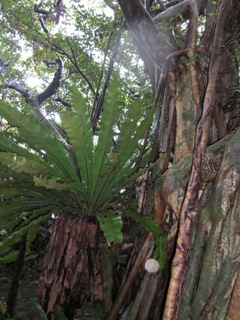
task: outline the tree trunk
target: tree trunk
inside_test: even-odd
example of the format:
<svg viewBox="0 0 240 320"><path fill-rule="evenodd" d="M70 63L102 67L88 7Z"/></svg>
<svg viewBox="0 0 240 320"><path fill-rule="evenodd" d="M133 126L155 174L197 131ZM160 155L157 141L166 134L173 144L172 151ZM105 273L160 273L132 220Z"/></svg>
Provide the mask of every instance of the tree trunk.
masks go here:
<svg viewBox="0 0 240 320"><path fill-rule="evenodd" d="M233 88L239 87L239 70L237 62L240 56L231 42L239 43L234 35L240 31L239 16L240 8L239 1L184 1L175 5L168 9L164 8L152 21L157 22L186 15L189 22L183 45L175 55L171 69L164 70L164 60L159 64L151 57L152 47L155 43L157 48L164 37L149 38L150 44L144 41L148 27L139 35L138 28L150 19L139 10L136 20L131 16L131 2L119 1L120 5L127 7L123 11L134 38L140 39L142 43L136 42L140 55L144 50L149 54L148 61L144 60L146 66L153 61L159 67L161 74L158 84L153 82L153 89L155 93L155 103L160 102L160 108L155 141L157 151L166 153L167 160L171 159L172 164L167 161L162 171L155 170L155 219L168 232L169 240L167 249L169 254L166 267L172 263L166 279L170 279L170 285L162 280L159 292L164 288L164 294L157 293L158 305L165 306L164 319L192 319L196 320L212 319L239 318L239 313L233 312L233 308L238 292L239 249L239 192L240 157L239 150L239 131L231 132L239 123L234 115L239 113L239 96ZM202 11L201 6L205 7L206 15L205 29L199 40L198 16ZM155 301L155 310L152 309L148 319L160 319L160 312ZM167 87L161 81L161 77L166 79ZM173 55L170 51L170 56L165 56L166 61ZM173 262L171 252L176 252ZM138 1L133 1L132 10ZM209 148L205 154L206 147L214 144ZM164 301L168 290L167 302ZM173 153L172 160L169 153ZM174 133L174 139L170 133Z"/></svg>
<svg viewBox="0 0 240 320"><path fill-rule="evenodd" d="M201 199L198 217L193 229L192 245L191 256L189 262L189 270L182 297L181 309L179 319L183 320L190 318L198 320L203 319L225 319L227 312L240 261L239 256L239 239L240 209L239 205L240 197L240 130L237 131L225 146L222 162L218 173L215 180L208 181L205 189L208 192L207 197Z"/></svg>
<svg viewBox="0 0 240 320"><path fill-rule="evenodd" d="M99 227L95 217L82 217L65 215L61 215L54 224L53 230L44 260L43 272L40 278L38 290L37 294L40 302L50 319L54 319L54 306L57 304L61 306L68 319L72 319L74 315L75 309L80 309L80 314L90 314L93 312L95 303L103 301L103 296L102 279L100 271L99 253L98 249L99 233Z"/></svg>

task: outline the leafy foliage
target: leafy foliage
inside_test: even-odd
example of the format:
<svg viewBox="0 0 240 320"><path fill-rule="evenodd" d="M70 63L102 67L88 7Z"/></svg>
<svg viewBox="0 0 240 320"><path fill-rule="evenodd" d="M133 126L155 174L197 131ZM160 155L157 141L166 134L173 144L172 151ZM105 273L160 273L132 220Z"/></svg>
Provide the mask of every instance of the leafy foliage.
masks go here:
<svg viewBox="0 0 240 320"><path fill-rule="evenodd" d="M121 238L122 223L110 209L114 209L124 197L124 193L119 192L131 184L133 175L137 169L135 165L139 155L139 145L152 121L155 108L150 109L146 116L142 118L142 109L139 102L132 105L127 114L127 120L122 124L120 132L116 138L114 133L116 120L120 112L120 106L118 98L118 82L113 82L107 93L99 129L97 136L93 134L91 122L87 106L82 96L76 88L72 88L72 109L62 112L61 117L62 124L65 134L65 143L56 139L52 131L44 125L31 114L26 114L1 101L1 114L10 124L19 129L15 131L2 131L0 137L0 161L1 165L0 184L1 209L0 214L1 225L11 233L11 237L4 239L0 245L0 252L4 252L7 248L17 242L27 232L27 245L31 243L35 236L38 225L52 214L58 215L63 212L71 214L84 215L97 215L109 243L113 241L119 242Z"/></svg>
<svg viewBox="0 0 240 320"><path fill-rule="evenodd" d="M122 232L121 233L122 227L122 220L120 216L116 214L113 210L107 210L106 212L102 213L97 213L97 217L100 224L100 228L102 229L107 240L109 244L114 243L121 243L123 239Z"/></svg>

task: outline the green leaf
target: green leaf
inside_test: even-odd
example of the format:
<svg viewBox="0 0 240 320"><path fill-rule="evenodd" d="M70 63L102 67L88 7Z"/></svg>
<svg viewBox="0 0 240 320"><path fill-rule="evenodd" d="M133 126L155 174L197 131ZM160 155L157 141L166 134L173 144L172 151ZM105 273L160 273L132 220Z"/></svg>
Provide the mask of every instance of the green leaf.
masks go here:
<svg viewBox="0 0 240 320"><path fill-rule="evenodd" d="M85 189L86 195L89 188L91 177L92 150L89 149L92 147L87 144L85 133L81 125L80 119L76 118L76 115L75 115L69 111L65 111L61 116L64 128L72 145L75 152L77 165L77 170L79 170L80 175L81 183Z"/></svg>
<svg viewBox="0 0 240 320"><path fill-rule="evenodd" d="M19 253L18 251L11 251L10 253L2 257L0 257L0 262L3 263L11 263L16 261L18 257ZM26 254L24 260L25 261L27 261L36 259L39 255L40 254Z"/></svg>
<svg viewBox="0 0 240 320"><path fill-rule="evenodd" d="M25 256L24 261L36 260L36 258L40 255L37 253L27 253Z"/></svg>
<svg viewBox="0 0 240 320"><path fill-rule="evenodd" d="M59 305L56 305L55 309L57 317L57 320L68 320L64 313Z"/></svg>
<svg viewBox="0 0 240 320"><path fill-rule="evenodd" d="M116 177L116 183L120 182L127 177L128 177L136 171L136 167L133 166L134 161L136 161L138 157L138 153L136 153L136 150L138 150L138 145L139 141L143 139L147 130L148 130L151 125L153 120L153 116L156 110L156 108L151 108L153 109L149 110L142 122L141 122L139 126L137 126L136 130L132 137L132 138L130 142L132 142L127 144L127 148L125 148L125 152L122 154L124 155L122 161L122 168L118 175Z"/></svg>
<svg viewBox="0 0 240 320"><path fill-rule="evenodd" d="M38 176L34 175L33 178L33 182L34 182L36 186L43 187L44 187L47 189L60 189L58 190L65 189L70 189L69 184L70 183L62 183L58 182L59 179L57 178L49 179L45 177L41 174Z"/></svg>
<svg viewBox="0 0 240 320"><path fill-rule="evenodd" d="M116 120L117 116L119 112L119 100L118 89L119 85L117 81L114 81L109 88L107 92L104 105L104 109L101 120L100 127L99 135L97 145L95 151L95 156L93 166L93 171L91 187L92 194L93 200L92 199L93 207L97 200L102 189L104 182L102 180L100 184L97 178L101 177L105 170L106 160L109 156L112 148L113 130L113 126Z"/></svg>
<svg viewBox="0 0 240 320"><path fill-rule="evenodd" d="M41 207L40 210L40 217L39 214L34 218L36 219L30 220L28 223L25 219L26 223L26 224L21 225L21 218L20 216L17 225L18 223L18 228L0 242L0 253L3 253L7 251L11 248L11 246L19 242L22 238L28 232L30 228L36 225L38 226L40 223L48 219L49 217L49 212L43 212ZM31 237L33 236L32 234Z"/></svg>
<svg viewBox="0 0 240 320"><path fill-rule="evenodd" d="M1 242L0 243L0 253L4 253L5 252L14 244L19 242L26 233L27 232L27 228L26 228L24 229L23 229L16 231L12 234L7 237Z"/></svg>
<svg viewBox="0 0 240 320"><path fill-rule="evenodd" d="M115 243L120 243L123 241L122 228L123 227L122 218L118 215L112 210L106 210L108 211L101 212L97 212L97 218L100 224L100 227L103 232L108 244Z"/></svg>
<svg viewBox="0 0 240 320"><path fill-rule="evenodd" d="M26 247L27 249L30 248L31 243L33 242L36 237L37 233L39 229L39 225L37 222L36 224L32 224L29 228L27 234L26 243Z"/></svg>
<svg viewBox="0 0 240 320"><path fill-rule="evenodd" d="M1 152L3 151L11 153L15 153L19 155L24 156L30 157L32 155L33 157L36 156L32 154L25 148L24 148L16 144L16 141L13 141L10 137L6 137L3 132L2 134L1 132L0 137L0 148Z"/></svg>
<svg viewBox="0 0 240 320"><path fill-rule="evenodd" d="M37 320L48 320L48 319L44 311L40 305L36 302L32 302L34 309L36 314Z"/></svg>
<svg viewBox="0 0 240 320"><path fill-rule="evenodd" d="M80 126L84 140L79 142L86 144L83 146L84 154L84 158L87 159L86 165L87 167L89 183L91 180L92 169L93 153L93 131L91 118L88 109L87 105L81 93L75 87L71 87L73 88L70 88L72 95L72 112L74 113L77 123L78 121L81 125ZM76 141L80 141L80 137L77 138ZM78 148L74 148L75 151L78 151ZM79 155L77 153L77 161ZM88 188L90 188L90 185L88 185ZM72 142L71 137L70 140Z"/></svg>
<svg viewBox="0 0 240 320"><path fill-rule="evenodd" d="M121 168L119 167L119 163L116 163L108 166L106 164L105 169L106 171L100 176L98 178L98 196L95 202L94 203L93 209L96 210L102 206L103 205L109 202L116 193L112 185L113 179L114 181L117 174Z"/></svg>
<svg viewBox="0 0 240 320"><path fill-rule="evenodd" d="M18 173L20 173L24 172L31 175L40 173L44 175L51 176L55 174L54 170L48 166L42 161L41 161L34 159L29 158L10 153L0 152L0 161L6 165L10 167L10 168Z"/></svg>
<svg viewBox="0 0 240 320"><path fill-rule="evenodd" d="M16 261L18 255L18 251L12 251L12 252L2 257L0 257L0 262L3 263L11 263L15 261Z"/></svg>
<svg viewBox="0 0 240 320"><path fill-rule="evenodd" d="M114 151L119 153L121 154L125 154L126 150L126 146L128 146L129 148L130 142L130 141L134 143L133 138L134 135L138 126L138 122L140 121L143 107L142 103L138 101L134 101L134 103L130 106L129 107L127 115L122 125L120 133L118 137L116 147L115 145Z"/></svg>
<svg viewBox="0 0 240 320"><path fill-rule="evenodd" d="M148 232L152 232L156 235L163 235L163 232L159 226L152 218L148 216L144 216L137 212L136 210L129 209L125 211L127 217L132 219L136 221L138 223Z"/></svg>
<svg viewBox="0 0 240 320"><path fill-rule="evenodd" d="M20 135L15 137L16 141L19 142L25 143L31 148L39 153L45 161L55 164L55 170L57 167L59 172L57 176L70 178L68 179L72 180L76 180L77 178L73 165L62 142L61 142L55 138L51 130L43 125L40 121L30 114L24 114L19 111L15 108L13 108L6 103L0 102L1 111L1 115L13 126L17 127L19 129Z"/></svg>

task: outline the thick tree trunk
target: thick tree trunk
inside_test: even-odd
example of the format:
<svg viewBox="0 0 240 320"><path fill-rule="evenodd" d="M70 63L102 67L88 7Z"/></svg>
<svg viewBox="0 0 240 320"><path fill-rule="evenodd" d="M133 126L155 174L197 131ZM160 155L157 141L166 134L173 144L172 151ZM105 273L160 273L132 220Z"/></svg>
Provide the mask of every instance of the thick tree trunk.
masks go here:
<svg viewBox="0 0 240 320"><path fill-rule="evenodd" d="M191 256L189 262L189 270L182 297L179 320L184 320L190 318L195 320L216 319L225 319L229 305L229 303L239 267L240 257L239 241L240 209L239 205L240 199L240 131L239 128L226 145L221 164L215 180L207 180L205 188L206 195L201 200L196 222L193 229Z"/></svg>
<svg viewBox="0 0 240 320"><path fill-rule="evenodd" d="M188 273L183 289L178 320L192 319L196 320L217 319L238 319L239 313L233 308L238 294L238 281L235 281L240 264L239 236L240 214L240 209L239 205L240 199L240 128L207 149L207 153L202 170L202 177L203 183L201 187L199 207L196 220L193 226L191 245L191 254L188 260ZM160 195L162 200L174 213L178 216L185 192L191 165L191 157L188 156L171 166L160 179L156 181L155 186L156 198Z"/></svg>
<svg viewBox="0 0 240 320"><path fill-rule="evenodd" d="M76 308L79 309L82 314L89 313L95 302L103 300L102 278L101 277L98 248L99 232L99 227L95 218L63 215L57 219L54 225L51 237L44 260L43 272L40 278L39 285L37 293L40 303L50 318L54 318L54 306L57 304L61 306L69 319L72 319Z"/></svg>

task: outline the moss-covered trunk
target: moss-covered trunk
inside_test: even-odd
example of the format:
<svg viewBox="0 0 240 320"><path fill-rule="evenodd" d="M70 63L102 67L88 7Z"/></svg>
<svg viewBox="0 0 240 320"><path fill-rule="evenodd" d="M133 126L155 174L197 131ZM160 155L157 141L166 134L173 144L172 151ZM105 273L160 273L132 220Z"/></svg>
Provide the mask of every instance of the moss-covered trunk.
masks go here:
<svg viewBox="0 0 240 320"><path fill-rule="evenodd" d="M202 183L199 195L199 207L192 231L190 252L187 262L187 276L183 288L178 320L192 319L196 320L217 319L239 319L239 310L233 307L239 294L239 285L236 279L240 264L239 234L240 216L240 128L208 148L202 170ZM155 198L160 197L168 208L161 220L173 219L174 214L179 214L187 183L191 165L191 156L187 156L171 166L155 184ZM169 246L174 247L174 240L176 232L173 224L169 238Z"/></svg>
<svg viewBox="0 0 240 320"><path fill-rule="evenodd" d="M240 132L239 129L225 146L221 165L215 179L206 180L198 214L193 229L191 255L189 261L189 269L184 288L181 305L179 319L183 320L188 319L200 320L201 319L225 319L228 312L229 305L240 262L239 234L240 218ZM240 315L238 311L238 320Z"/></svg>

